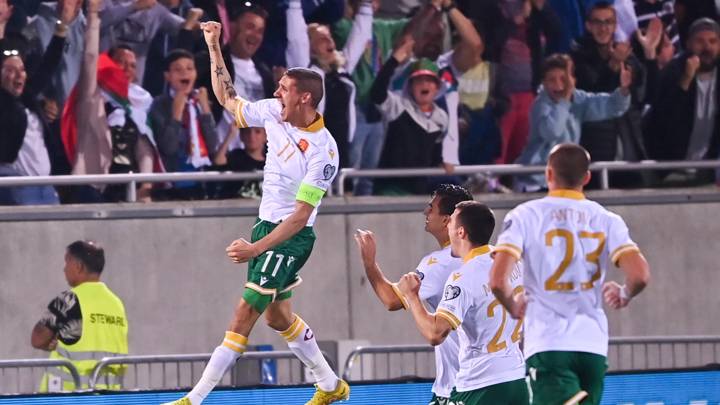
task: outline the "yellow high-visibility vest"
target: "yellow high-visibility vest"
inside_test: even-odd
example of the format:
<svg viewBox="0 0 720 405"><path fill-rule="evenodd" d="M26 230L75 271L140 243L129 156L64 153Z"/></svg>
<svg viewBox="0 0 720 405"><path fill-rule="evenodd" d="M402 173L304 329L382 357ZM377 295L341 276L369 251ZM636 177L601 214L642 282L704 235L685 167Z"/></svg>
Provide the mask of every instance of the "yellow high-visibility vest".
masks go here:
<svg viewBox="0 0 720 405"><path fill-rule="evenodd" d="M49 369L43 378L40 388L40 392L71 391L78 389L88 389L91 374L98 361L104 357L111 357L128 354L128 323L123 303L103 282L86 282L74 287L71 291L75 293L79 302L82 315L82 332L80 340L75 344L67 345L59 341L57 347L50 355L50 359L67 359L77 368L81 381L81 387L76 387L71 375L66 368L59 367ZM106 368L102 375L96 388L103 389L121 389L121 381L125 367L118 365Z"/></svg>

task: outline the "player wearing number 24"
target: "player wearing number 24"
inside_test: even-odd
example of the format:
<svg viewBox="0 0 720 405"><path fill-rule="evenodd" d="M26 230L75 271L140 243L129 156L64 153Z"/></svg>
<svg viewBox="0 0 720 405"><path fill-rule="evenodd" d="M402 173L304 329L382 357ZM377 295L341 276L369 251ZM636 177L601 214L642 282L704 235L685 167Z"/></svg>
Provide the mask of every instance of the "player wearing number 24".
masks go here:
<svg viewBox="0 0 720 405"><path fill-rule="evenodd" d="M649 266L636 244L630 237L628 227L620 216L585 198L583 189L590 179L590 156L584 148L575 144L559 144L550 151L545 173L550 195L520 205L508 213L497 245L490 281L491 290L514 319L525 319L524 350L533 397L533 404L558 404L567 403L600 404L604 375L607 367L608 323L602 305L603 295L608 306L614 309L624 308L649 282ZM516 294L507 279L521 259L524 267L525 294ZM617 265L625 275L625 284L621 285L613 281L604 282L609 264Z"/></svg>
<svg viewBox="0 0 720 405"><path fill-rule="evenodd" d="M484 204L473 201L464 201L456 205L448 226L452 256L463 258L463 265L448 277L445 285L443 298L434 314L429 313L422 304L418 296L420 281L415 273L408 273L401 279L398 288L406 298L410 311L421 334L433 345L441 343L452 330L456 330L459 338L459 349L458 354L459 370L455 379L455 388L450 396L450 403L479 404L527 405L529 400L525 377L525 366L519 344L522 331L522 321L508 318L506 311L492 295L488 287L492 249L488 244L495 225L494 213ZM522 271L518 263L507 279L515 293L522 293Z"/></svg>

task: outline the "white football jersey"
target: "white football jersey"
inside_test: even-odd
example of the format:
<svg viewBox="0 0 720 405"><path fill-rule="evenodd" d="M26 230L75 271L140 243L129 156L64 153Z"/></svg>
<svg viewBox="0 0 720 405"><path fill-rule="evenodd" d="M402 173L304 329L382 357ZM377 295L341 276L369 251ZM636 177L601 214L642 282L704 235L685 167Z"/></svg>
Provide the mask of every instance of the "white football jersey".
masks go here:
<svg viewBox="0 0 720 405"><path fill-rule="evenodd" d="M553 351L574 351L587 352L606 356L608 345L608 324L603 308L601 288L605 278L606 270L611 262L616 264L621 255L631 251L638 251L638 246L630 239L628 228L620 216L608 211L597 203L586 199L582 193L570 190L555 190L546 197L519 205L506 216L496 250L508 252L524 262L524 283L529 302L525 317L525 333L524 350L526 359L538 352Z"/></svg>
<svg viewBox="0 0 720 405"><path fill-rule="evenodd" d="M304 186L313 193L321 195L330 188L339 166L339 158L336 142L325 127L322 116L307 128L299 128L281 120L281 105L278 99L266 99L255 102L239 102L236 114L236 123L238 127L264 127L266 131L268 150L264 169L263 192L259 213L260 219L275 223L279 223L295 211L296 199L306 200L298 194ZM313 226L320 201L311 203L316 206L306 225Z"/></svg>
<svg viewBox="0 0 720 405"><path fill-rule="evenodd" d="M434 312L442 299L445 283L451 273L458 270L462 264L462 260L451 256L450 246L446 246L442 249L431 253L425 256L418 265L416 271L421 279L419 294L420 299L426 302L428 307ZM436 377L431 391L440 397L449 398L452 390L455 385L455 377L458 371L458 336L455 332L451 332L442 344L435 346Z"/></svg>
<svg viewBox="0 0 720 405"><path fill-rule="evenodd" d="M457 392L465 392L480 389L488 386L525 378L525 365L519 343L522 336L522 322L512 319L489 288L489 276L492 265L491 248L487 245L472 250L464 259L464 263L458 271L452 273L445 283L443 299L438 306L436 314L448 321L459 336L459 368L455 383ZM519 292L522 288L522 272L518 264L510 279L513 288Z"/></svg>

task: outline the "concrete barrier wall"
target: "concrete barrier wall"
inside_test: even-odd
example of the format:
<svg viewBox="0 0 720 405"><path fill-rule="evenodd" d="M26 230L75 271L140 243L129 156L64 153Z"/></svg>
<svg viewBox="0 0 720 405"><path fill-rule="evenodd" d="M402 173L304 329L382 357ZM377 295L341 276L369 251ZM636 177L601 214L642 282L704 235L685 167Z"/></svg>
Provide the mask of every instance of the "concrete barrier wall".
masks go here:
<svg viewBox="0 0 720 405"><path fill-rule="evenodd" d="M125 302L129 320L131 352L135 354L208 352L220 342L244 283L247 266L230 264L224 253L225 247L237 237L248 237L254 218L250 216L224 216L151 218L50 220L25 221L20 218L32 211L17 211L0 222L0 343L0 358L44 357L45 353L32 349L29 343L31 330L52 297L67 288L62 271L65 245L77 239L90 238L100 242L106 247L107 263L103 279ZM365 213L342 214L348 203L342 200L329 203L326 212L336 212L319 216L316 226L318 238L312 257L301 274L305 282L297 289L293 300L296 311L311 325L320 340L365 339L377 344L421 343L419 336L408 314L403 311L388 314L376 299L364 275L352 237L355 228L372 229L378 234L380 265L392 280L413 269L425 252L436 248L434 240L423 231L422 199L408 199L399 212L371 212L373 204L363 205ZM720 249L720 221L717 217L720 202L701 203L624 205L610 207L625 218L635 239L642 248L652 267L652 286L626 310L609 312L611 335L675 335L720 334L715 312L720 306L720 296L716 291L720 278L716 256ZM251 337L251 344L269 343L282 348L285 343L265 325L258 324ZM375 211L393 210L384 204L375 206ZM507 210L496 209L499 224ZM101 207L101 217L114 208ZM51 212L57 217L57 210L75 211L71 208L58 208ZM610 277L619 278L619 271L612 269ZM213 211L222 215L224 204ZM140 217L147 210L135 207Z"/></svg>

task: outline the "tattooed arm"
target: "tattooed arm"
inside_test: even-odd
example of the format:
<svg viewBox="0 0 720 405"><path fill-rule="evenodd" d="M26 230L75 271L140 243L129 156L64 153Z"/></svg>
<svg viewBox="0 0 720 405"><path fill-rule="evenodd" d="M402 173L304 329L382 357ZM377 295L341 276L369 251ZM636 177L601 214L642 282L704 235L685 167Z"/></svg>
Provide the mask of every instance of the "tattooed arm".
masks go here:
<svg viewBox="0 0 720 405"><path fill-rule="evenodd" d="M230 113L234 115L239 103L247 102L239 98L233 86L232 79L225 65L220 48L220 42L221 24L216 22L209 22L201 23L201 27L203 31L206 42L208 46L211 63L211 78L212 88L217 99Z"/></svg>

